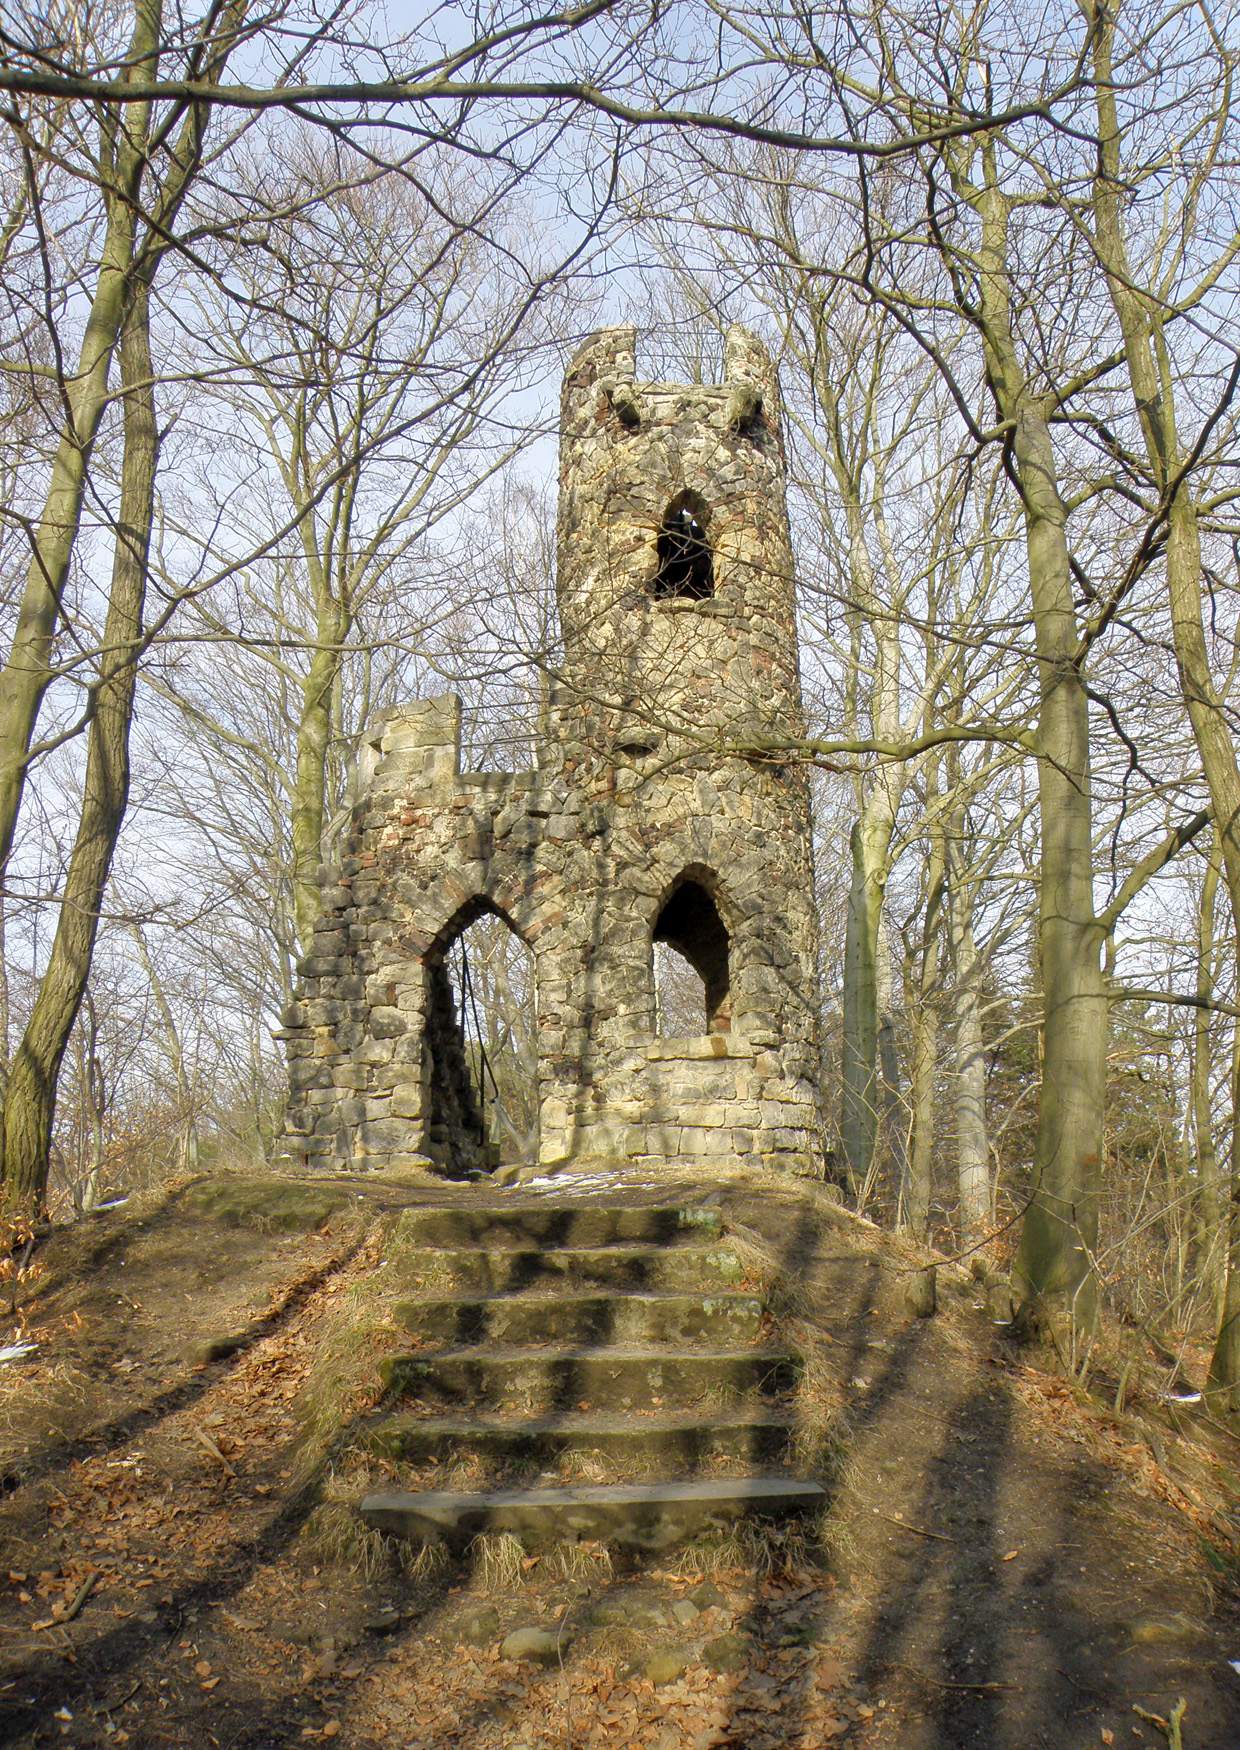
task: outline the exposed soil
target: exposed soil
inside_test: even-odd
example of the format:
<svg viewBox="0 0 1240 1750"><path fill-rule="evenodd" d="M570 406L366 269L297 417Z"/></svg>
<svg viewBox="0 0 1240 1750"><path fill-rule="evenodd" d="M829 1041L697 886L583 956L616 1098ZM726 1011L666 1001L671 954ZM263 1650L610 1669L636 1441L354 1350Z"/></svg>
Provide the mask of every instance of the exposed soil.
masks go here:
<svg viewBox="0 0 1240 1750"><path fill-rule="evenodd" d="M484 1573L363 1577L329 1563L300 1535L319 1498L320 1478L298 1487L296 1402L327 1319L375 1257L368 1244L376 1213L407 1201L470 1195L371 1183L288 1188L302 1197L213 1206L192 1186L52 1236L27 1305L35 1353L0 1368L0 1743L259 1747L325 1741L358 1746L679 1750L980 1745L1017 1749L1168 1742L1158 1724L1182 1696L1185 1750L1240 1744L1240 1623L1234 1597L1238 1447L1228 1434L1157 1411L1118 1415L1006 1344L962 1269L941 1270L939 1315L911 1318L902 1295L916 1258L811 1194L736 1180L721 1192L730 1214L763 1236L799 1285L806 1336L827 1393L847 1402L850 1433L837 1503L832 1572L796 1569L763 1579L737 1565L702 1578L687 1559L635 1578L584 1561L572 1581L546 1574L538 1560L507 1585ZM504 1633L525 1624L557 1630L550 1667L500 1657Z"/></svg>

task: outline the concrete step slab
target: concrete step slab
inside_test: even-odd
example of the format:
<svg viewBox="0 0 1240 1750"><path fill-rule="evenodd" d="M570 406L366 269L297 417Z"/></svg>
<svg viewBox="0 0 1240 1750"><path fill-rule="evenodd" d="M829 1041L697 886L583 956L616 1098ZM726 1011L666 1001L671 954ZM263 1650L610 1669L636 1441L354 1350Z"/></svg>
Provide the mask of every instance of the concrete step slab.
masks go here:
<svg viewBox="0 0 1240 1750"><path fill-rule="evenodd" d="M401 1245L449 1247L560 1246L592 1248L624 1243L668 1245L687 1240L719 1238L723 1228L719 1210L688 1205L612 1206L597 1202L539 1202L485 1202L404 1210L396 1226L389 1254Z"/></svg>
<svg viewBox="0 0 1240 1750"><path fill-rule="evenodd" d="M438 1416L391 1414L363 1426L354 1442L355 1448L377 1457L418 1465L473 1460L493 1469L553 1469L572 1458L589 1457L631 1479L656 1473L681 1478L715 1465L767 1466L785 1463L793 1448L799 1421L791 1408L773 1407L703 1413L696 1411L647 1414L572 1411L517 1420L482 1415Z"/></svg>
<svg viewBox="0 0 1240 1750"><path fill-rule="evenodd" d="M676 1291L711 1290L741 1285L746 1279L746 1266L737 1251L725 1242L698 1240L662 1247L625 1243L595 1247L504 1246L422 1247L389 1258L388 1269L393 1279L410 1293L444 1294L450 1288L482 1294L549 1291L562 1292L566 1283L581 1289L591 1285L616 1290Z"/></svg>
<svg viewBox="0 0 1240 1750"><path fill-rule="evenodd" d="M374 1529L419 1542L444 1542L459 1549L479 1533L510 1532L529 1549L567 1540L596 1539L623 1548L649 1552L668 1549L744 1519L778 1520L821 1512L828 1500L820 1483L793 1478L751 1475L742 1477L663 1483L589 1485L454 1493L385 1492L368 1495L358 1506L362 1519Z"/></svg>
<svg viewBox="0 0 1240 1750"><path fill-rule="evenodd" d="M801 1358L784 1348L759 1347L737 1350L685 1351L606 1347L549 1347L539 1350L471 1347L386 1357L379 1368L386 1393L412 1395L423 1401L545 1409L658 1407L658 1403L684 1406L737 1395L767 1399L794 1390L801 1371Z"/></svg>
<svg viewBox="0 0 1240 1750"><path fill-rule="evenodd" d="M765 1307L761 1297L729 1289L697 1294L621 1289L610 1293L471 1296L428 1298L399 1302L392 1311L396 1324L426 1342L453 1345L488 1343L515 1346L552 1342L582 1344L705 1343L712 1346L756 1342L761 1334Z"/></svg>

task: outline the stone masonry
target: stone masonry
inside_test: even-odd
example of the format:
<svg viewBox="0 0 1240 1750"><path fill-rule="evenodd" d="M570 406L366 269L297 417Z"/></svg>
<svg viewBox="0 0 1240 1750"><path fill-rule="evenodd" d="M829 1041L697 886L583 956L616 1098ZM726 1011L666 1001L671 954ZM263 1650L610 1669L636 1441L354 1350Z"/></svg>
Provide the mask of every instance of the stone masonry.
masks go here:
<svg viewBox="0 0 1240 1750"><path fill-rule="evenodd" d="M802 726L778 384L767 352L743 329L729 331L723 385L638 382L631 328L595 334L574 356L563 385L557 589L564 647L534 771L460 773L460 705L453 697L410 702L376 723L362 748L349 829L323 879L321 918L285 1023L291 1082L286 1151L296 1164L339 1171L432 1164L457 1175L480 1162L482 1137L444 954L482 912L498 914L533 950L542 1166L675 1162L699 1170L739 1157L804 1174L820 1174L817 939L806 770L783 754ZM692 1038L657 1037L653 955L656 940L680 950L704 980L703 1030Z"/></svg>

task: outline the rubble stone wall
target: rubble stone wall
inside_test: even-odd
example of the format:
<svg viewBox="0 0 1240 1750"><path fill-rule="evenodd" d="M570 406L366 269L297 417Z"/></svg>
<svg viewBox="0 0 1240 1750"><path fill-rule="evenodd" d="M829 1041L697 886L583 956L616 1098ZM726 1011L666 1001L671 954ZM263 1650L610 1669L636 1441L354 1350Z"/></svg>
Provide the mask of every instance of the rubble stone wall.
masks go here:
<svg viewBox="0 0 1240 1750"><path fill-rule="evenodd" d="M287 1145L295 1161L337 1169L433 1162L459 1172L477 1141L465 1088L431 1088L432 1063L450 1064L453 1015L444 1009L443 949L484 910L499 914L525 940L535 961L541 1163L612 1160L709 1166L738 1155L808 1174L820 1172L817 937L806 773L781 751L801 730L793 586L776 379L764 349L741 329L729 334L725 384L691 386L637 381L632 329L593 336L569 366L563 394L558 592L565 650L534 772L460 773L460 704L452 697L413 702L377 723L362 752L349 831L323 881L323 910L286 1025L291 1085ZM677 916L704 890L727 931L727 1000L712 1031L678 1041L656 1037L653 941L664 906L688 882ZM714 590L708 599L665 599L656 592L659 538L671 509L688 500L706 528Z"/></svg>

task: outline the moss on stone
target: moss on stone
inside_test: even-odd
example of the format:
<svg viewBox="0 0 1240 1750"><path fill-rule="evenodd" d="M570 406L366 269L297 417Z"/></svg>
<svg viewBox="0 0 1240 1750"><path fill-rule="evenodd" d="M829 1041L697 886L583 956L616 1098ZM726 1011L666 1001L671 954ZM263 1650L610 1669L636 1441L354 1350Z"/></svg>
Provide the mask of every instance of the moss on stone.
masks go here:
<svg viewBox="0 0 1240 1750"><path fill-rule="evenodd" d="M279 1233L312 1232L324 1226L347 1202L347 1192L337 1187L310 1184L300 1180L275 1176L228 1175L200 1180L187 1188L182 1199L185 1212L229 1228L250 1228Z"/></svg>

